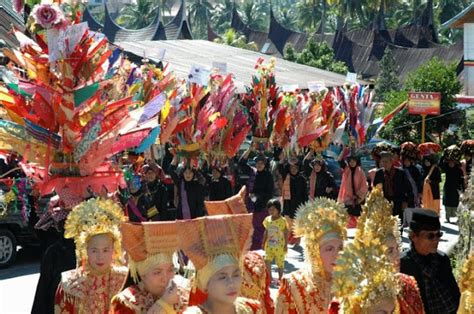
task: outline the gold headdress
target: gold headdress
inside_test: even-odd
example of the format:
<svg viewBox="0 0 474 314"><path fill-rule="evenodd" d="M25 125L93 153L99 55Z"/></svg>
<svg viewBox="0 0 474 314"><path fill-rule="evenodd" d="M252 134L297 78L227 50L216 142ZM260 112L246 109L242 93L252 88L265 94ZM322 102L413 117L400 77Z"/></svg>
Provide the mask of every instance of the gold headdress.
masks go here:
<svg viewBox="0 0 474 314"><path fill-rule="evenodd" d="M377 237L370 237L368 233L365 239L355 239L353 243L348 244L340 254L336 262L332 276L332 289L335 296L341 299L342 305L343 313L367 313L368 309L379 301L385 298L393 299L395 304L400 285L393 265L387 258L385 252L385 248Z"/></svg>
<svg viewBox="0 0 474 314"><path fill-rule="evenodd" d="M240 214L236 215L223 215L203 217L191 220L176 221L180 247L191 260L197 269L196 283L198 288L203 291L206 289L208 281L213 274L223 267L236 264L241 265L242 256L249 246L253 230L251 214Z"/></svg>
<svg viewBox="0 0 474 314"><path fill-rule="evenodd" d="M84 201L74 207L68 216L65 223L65 238L74 238L76 249L76 256L78 263L87 259L87 241L93 236L101 234L111 234L114 240L114 250L116 261L121 258L121 238L119 230L120 225L125 219L122 208L112 200L108 199L95 198Z"/></svg>
<svg viewBox="0 0 474 314"><path fill-rule="evenodd" d="M388 201L384 197L381 185L377 185L371 192L367 198L366 204L362 206L363 211L358 220L355 238L364 239L367 233L380 237L381 243L392 237L394 237L398 244L401 246L401 237L399 229L399 222L398 217L392 215L392 211L393 205Z"/></svg>
<svg viewBox="0 0 474 314"><path fill-rule="evenodd" d="M465 260L464 265L461 271L459 283L459 287L461 291L461 299L459 308L457 312L461 314L468 313L473 313L474 309L474 252L472 252L469 257Z"/></svg>
<svg viewBox="0 0 474 314"><path fill-rule="evenodd" d="M132 223L122 223L121 230L123 242L123 247L129 255L129 269L132 277L135 281L139 280L137 275L143 275L153 267L165 263L172 263L173 254L178 248L178 243L176 222L154 222Z"/></svg>
<svg viewBox="0 0 474 314"><path fill-rule="evenodd" d="M317 198L307 202L298 208L295 219L294 230L296 236L304 237L305 253L309 259L308 262L312 267L313 272L318 271L323 272L322 264L319 251L321 241L334 234L342 240L345 240L347 232L346 228L347 220L347 212L344 205L340 204L333 200L326 198Z"/></svg>

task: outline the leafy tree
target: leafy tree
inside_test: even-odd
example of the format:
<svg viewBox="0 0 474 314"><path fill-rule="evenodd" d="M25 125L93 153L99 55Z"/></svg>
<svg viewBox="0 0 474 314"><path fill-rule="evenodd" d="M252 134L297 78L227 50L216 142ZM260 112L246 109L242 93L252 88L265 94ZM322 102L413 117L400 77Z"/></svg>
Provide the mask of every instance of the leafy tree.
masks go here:
<svg viewBox="0 0 474 314"><path fill-rule="evenodd" d="M278 9L274 9L275 12L274 12L279 22L280 23L287 28L290 29L296 30L297 28L297 21L295 18L296 13L294 9L291 7L281 7Z"/></svg>
<svg viewBox="0 0 474 314"><path fill-rule="evenodd" d="M306 46L300 53L296 53L291 45L288 44L285 48L284 58L291 61L295 61L298 63L307 65L321 69L343 74L347 73L348 69L347 65L343 61L334 61L334 52L332 48L328 46L327 42L317 42L313 39L310 39L306 45Z"/></svg>
<svg viewBox="0 0 474 314"><path fill-rule="evenodd" d="M238 10L244 22L252 29L260 31L267 31L269 23L269 8L266 1L262 1L244 0L241 7Z"/></svg>
<svg viewBox="0 0 474 314"><path fill-rule="evenodd" d="M212 10L213 8L210 2L206 0L197 0L195 1L187 2L188 6L188 11L192 28L193 35L196 39L200 39L207 38L207 26L208 12Z"/></svg>
<svg viewBox="0 0 474 314"><path fill-rule="evenodd" d="M314 32L318 28L323 12L321 5L321 1L315 0L303 0L298 2L296 7L299 27L307 32Z"/></svg>
<svg viewBox="0 0 474 314"><path fill-rule="evenodd" d="M214 42L240 48L256 51L258 50L256 44L252 42L247 43L245 36L237 32L233 29L229 29L224 35L222 38L215 38Z"/></svg>
<svg viewBox="0 0 474 314"><path fill-rule="evenodd" d="M391 48L387 47L382 58L380 62L380 70L378 78L375 87L375 91L376 99L380 101L384 100L386 94L392 91L399 90L400 84L396 70L395 60Z"/></svg>
<svg viewBox="0 0 474 314"><path fill-rule="evenodd" d="M151 24L155 18L157 13L158 6L153 1L147 0L138 0L136 4L126 4L121 11L118 20L117 18L117 23L127 28L134 29L138 29L143 28Z"/></svg>
<svg viewBox="0 0 474 314"><path fill-rule="evenodd" d="M455 99L455 95L461 91L462 85L457 79L455 64L446 64L437 58L433 58L428 62L409 75L405 83L404 92L406 96L409 91L428 92L440 92L442 97L440 107L441 115L437 117L428 116L429 122L426 123L426 134L427 138L433 134L438 136L437 141L441 141L441 135L448 129L450 124L462 125L465 120L465 113L454 111L456 104ZM416 141L421 141L421 116L417 115L409 115L406 109L394 117L384 129L381 135L385 138L392 140L399 143L407 140ZM392 92L387 98L387 103L391 103L391 106L395 106L395 102L401 103L401 94L395 94ZM398 99L391 101L397 97L392 95L398 95Z"/></svg>
<svg viewBox="0 0 474 314"><path fill-rule="evenodd" d="M221 34L225 33L229 29L231 25L232 12L233 4L234 6L233 0L222 0L215 3L210 15L213 26L214 31Z"/></svg>

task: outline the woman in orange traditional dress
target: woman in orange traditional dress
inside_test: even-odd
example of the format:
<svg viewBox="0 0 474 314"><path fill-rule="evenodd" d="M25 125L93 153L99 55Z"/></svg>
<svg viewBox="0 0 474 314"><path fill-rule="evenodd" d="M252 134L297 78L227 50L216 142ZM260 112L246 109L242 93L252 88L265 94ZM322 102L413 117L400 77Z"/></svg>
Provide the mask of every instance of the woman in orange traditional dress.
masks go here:
<svg viewBox="0 0 474 314"><path fill-rule="evenodd" d="M120 224L125 218L119 205L112 201L98 198L85 201L76 206L68 216L65 225L65 238L74 238L78 265L76 269L61 273L62 277L55 296L55 313L93 313L101 314L108 313L112 296L119 292L126 278L128 268L121 266L117 266L121 256L121 239L119 229Z"/></svg>
<svg viewBox="0 0 474 314"><path fill-rule="evenodd" d="M228 215L210 216L191 220L177 221L180 246L184 252L190 259L196 268L196 275L194 279L194 295L199 296L199 300L193 300L194 306L189 306L185 313L209 313L213 314L242 313L262 313L261 306L258 301L241 297L242 273L242 257L250 243L252 232L252 214L238 214L236 215Z"/></svg>
<svg viewBox="0 0 474 314"><path fill-rule="evenodd" d="M356 237L353 242L346 245L338 258L334 267L333 276L333 285L332 290L338 301L332 301L328 314L337 314L341 313L360 314L400 313L397 301L400 285L398 277L392 263L388 259L386 255L386 247L375 234L374 236L362 239Z"/></svg>
<svg viewBox="0 0 474 314"><path fill-rule="evenodd" d="M123 223L121 230L124 248L128 254L129 260L130 275L136 283L126 288L112 298L110 313L122 314L161 313L180 313L187 305L190 290L186 288L186 279L175 275L175 269L173 261L173 253L178 250L177 243L176 222L150 222L148 223Z"/></svg>
<svg viewBox="0 0 474 314"><path fill-rule="evenodd" d="M400 259L401 237L399 229L399 221L397 216L392 216L392 204L385 199L380 186L376 186L372 191L368 197L358 224L355 238L364 241L371 238L378 238L383 245L384 245L386 256L393 265L397 276L399 280L399 291L397 295L398 308L401 314L420 314L424 313L424 308L419 289L415 278L406 274L400 273Z"/></svg>
<svg viewBox="0 0 474 314"><path fill-rule="evenodd" d="M344 205L337 203L333 200L325 198L317 198L302 205L296 213L295 226L295 232L297 236L303 237L303 246L305 251L306 263L309 267L295 271L284 277L281 283L276 302L276 313L302 314L307 313L327 313L332 298L331 289L333 267L338 253L342 249L343 241L346 237L347 212Z"/></svg>

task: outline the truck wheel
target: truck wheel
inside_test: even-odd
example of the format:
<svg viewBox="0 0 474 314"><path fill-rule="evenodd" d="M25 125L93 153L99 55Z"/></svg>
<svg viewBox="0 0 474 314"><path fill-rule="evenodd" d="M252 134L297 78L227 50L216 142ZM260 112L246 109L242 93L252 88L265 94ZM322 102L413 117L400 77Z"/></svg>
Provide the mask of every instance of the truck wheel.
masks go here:
<svg viewBox="0 0 474 314"><path fill-rule="evenodd" d="M16 239L13 233L8 230L0 230L0 268L5 268L11 265L15 261L17 252L16 248L17 244Z"/></svg>

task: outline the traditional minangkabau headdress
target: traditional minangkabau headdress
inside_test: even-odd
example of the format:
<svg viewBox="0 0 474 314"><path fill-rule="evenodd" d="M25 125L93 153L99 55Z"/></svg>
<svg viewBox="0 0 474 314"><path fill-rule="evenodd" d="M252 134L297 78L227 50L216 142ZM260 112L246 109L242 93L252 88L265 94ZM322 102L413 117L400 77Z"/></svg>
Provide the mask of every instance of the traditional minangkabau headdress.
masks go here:
<svg viewBox="0 0 474 314"><path fill-rule="evenodd" d="M332 290L335 296L341 299L342 303L342 313L367 313L367 310L381 300L385 298L393 299L396 304L396 297L399 292L400 284L394 266L386 257L385 248L378 237L370 237L368 233L364 239L356 239L351 243L346 245L344 249L340 254L336 262L332 275Z"/></svg>
<svg viewBox="0 0 474 314"><path fill-rule="evenodd" d="M239 192L239 193L231 197L221 201L204 201L207 212L209 216L217 215L238 214L244 214L248 213L248 211L245 203L246 187L247 186L243 186Z"/></svg>
<svg viewBox="0 0 474 314"><path fill-rule="evenodd" d="M400 145L401 152L400 150L400 155L404 158L409 158L417 161L419 153L416 145L412 142L405 142Z"/></svg>
<svg viewBox="0 0 474 314"><path fill-rule="evenodd" d="M399 221L398 217L392 215L392 211L393 205L388 201L384 197L381 185L377 185L368 196L365 205L362 206L362 213L358 220L355 238L362 239L368 236L377 236L382 243L392 237L393 237L401 247L401 237L399 229Z"/></svg>
<svg viewBox="0 0 474 314"><path fill-rule="evenodd" d="M197 270L195 284L201 291L205 291L209 280L213 274L223 267L230 265L241 265L243 255L247 250L251 239L253 228L251 214L242 214L238 215L221 215L204 217L191 220L176 221L179 240L179 245L187 256L190 258Z"/></svg>
<svg viewBox="0 0 474 314"><path fill-rule="evenodd" d="M461 153L465 155L474 155L474 140L465 140L461 143L460 150L461 148Z"/></svg>
<svg viewBox="0 0 474 314"><path fill-rule="evenodd" d="M307 202L299 207L296 213L294 228L296 236L304 237L305 254L308 262L311 266L313 272L319 272L324 274L319 250L321 242L326 238L335 236L343 240L346 238L347 232L346 228L347 220L347 211L343 205L333 200L326 198L317 198Z"/></svg>
<svg viewBox="0 0 474 314"><path fill-rule="evenodd" d="M452 145L448 147L443 151L443 156L444 160L448 161L449 160L460 161L461 157L461 152L460 148L456 145Z"/></svg>
<svg viewBox="0 0 474 314"><path fill-rule="evenodd" d="M474 252L471 252L470 256L465 260L463 267L461 271L459 282L459 286L461 293L461 299L459 308L458 313L473 313L474 309Z"/></svg>
<svg viewBox="0 0 474 314"><path fill-rule="evenodd" d="M85 201L74 207L68 216L65 223L65 229L64 238L73 238L76 246L76 257L78 264L87 260L87 243L91 237L101 234L109 234L113 237L114 243L114 256L117 262L121 257L121 237L119 229L121 223L126 220L121 207L112 200L108 199L95 198Z"/></svg>
<svg viewBox="0 0 474 314"><path fill-rule="evenodd" d="M173 255L178 249L177 227L174 221L168 222L154 222L132 223L122 223L121 230L123 242L123 247L128 254L129 258L129 269L132 277L137 283L138 279L138 275L142 275L149 271L152 267L165 263L172 263Z"/></svg>

